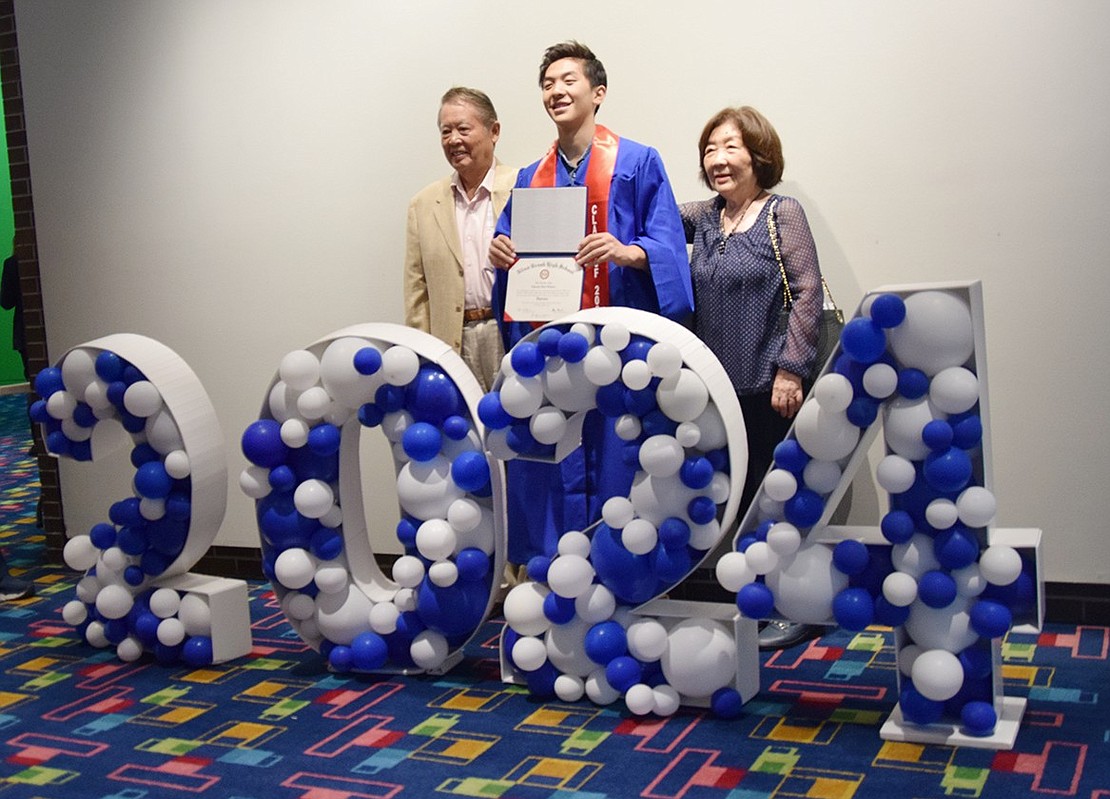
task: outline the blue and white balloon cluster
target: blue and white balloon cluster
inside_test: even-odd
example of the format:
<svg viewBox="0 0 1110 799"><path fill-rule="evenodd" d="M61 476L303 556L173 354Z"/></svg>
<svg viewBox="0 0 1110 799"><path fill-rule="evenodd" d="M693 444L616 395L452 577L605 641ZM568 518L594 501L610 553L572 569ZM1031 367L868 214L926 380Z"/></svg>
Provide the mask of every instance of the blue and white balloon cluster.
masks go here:
<svg viewBox="0 0 1110 799"><path fill-rule="evenodd" d="M67 352L59 367L44 368L35 378L34 387L40 398L31 405L31 419L42 426L47 449L54 455L81 461L92 461L94 433L99 424L112 419L131 435L134 495L110 505L109 521L95 524L88 533L71 537L64 547L63 558L69 567L87 573L77 584L77 599L63 606L63 619L81 629L86 640L96 647L114 645L120 660L134 661L149 649L161 663L183 660L196 666L212 662L211 615L204 597L151 587L151 583L166 573L186 548L193 508L191 465L179 428L157 387L137 367L111 350L82 347Z"/></svg>
<svg viewBox="0 0 1110 799"><path fill-rule="evenodd" d="M274 585L286 615L303 638L326 655L335 671L437 669L476 632L487 611L493 586L496 537L491 498L491 470L466 402L448 372L407 346L359 336L341 336L308 349L290 352L283 358L260 419L249 426L242 436L242 450L251 464L241 474L240 488L255 500L265 573ZM380 428L391 444L397 472L396 489L403 515L396 532L406 551L393 565L393 583L375 579L376 568L353 560L347 530L361 529L362 519L349 518L340 495L340 470L358 470L356 449L341 457L347 422ZM361 497L348 497L347 505L362 515Z"/></svg>
<svg viewBox="0 0 1110 799"><path fill-rule="evenodd" d="M737 666L736 643L729 629L710 618L685 619L669 628L654 618L633 615L632 608L666 591L684 578L722 537L719 509L732 493L726 424L702 377L685 363L682 352L672 340L633 334L618 321L597 325L581 321L549 325L516 345L505 358L498 384L479 404L479 414L488 431L487 447L498 459L551 456L573 431L575 415L597 410L606 420L606 427L624 442L624 463L635 471L629 495L608 497L602 507L602 519L589 530L563 532L553 557L536 556L527 566L531 581L514 587L503 602L507 626L502 642L503 658L537 695L576 701L585 696L602 705L623 697L631 713L670 715L687 699L704 700L720 690L730 691ZM652 319L656 330L667 320Z"/></svg>
<svg viewBox="0 0 1110 799"><path fill-rule="evenodd" d="M989 734L995 727L990 641L1007 633L1015 610L1030 602L1032 587L1021 554L1009 546L985 546L996 508L995 496L983 486L982 423L979 412L980 386L974 367L974 327L967 301L953 292L925 290L905 297L886 293L866 300L860 315L845 326L833 368L818 379L785 441L776 449L774 463L736 540L736 551L721 558L716 572L723 587L737 593L737 605L751 619L778 615L803 623L835 622L848 630L861 630L873 623L903 628L907 638L898 658L903 677L900 705L906 720L923 725L954 716L973 734ZM839 485L843 466L860 445L862 431L875 422L881 411L887 453L877 467L876 482L890 494L890 509L880 524L889 546L868 546L854 539L828 544L809 541L806 533L822 519L829 494Z"/></svg>

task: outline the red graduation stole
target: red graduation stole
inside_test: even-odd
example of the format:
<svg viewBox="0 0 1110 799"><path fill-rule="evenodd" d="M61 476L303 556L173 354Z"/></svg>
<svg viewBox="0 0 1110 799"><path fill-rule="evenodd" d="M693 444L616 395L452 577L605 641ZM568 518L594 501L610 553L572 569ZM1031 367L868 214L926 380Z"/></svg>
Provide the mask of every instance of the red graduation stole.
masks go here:
<svg viewBox="0 0 1110 799"><path fill-rule="evenodd" d="M609 196L619 142L619 138L605 127L598 125L595 129L585 180L587 191L587 217L585 227L587 233L607 232ZM609 280L608 263L585 266L581 308L600 307L609 305ZM557 141L544 156L532 178L531 187L552 187L556 185Z"/></svg>

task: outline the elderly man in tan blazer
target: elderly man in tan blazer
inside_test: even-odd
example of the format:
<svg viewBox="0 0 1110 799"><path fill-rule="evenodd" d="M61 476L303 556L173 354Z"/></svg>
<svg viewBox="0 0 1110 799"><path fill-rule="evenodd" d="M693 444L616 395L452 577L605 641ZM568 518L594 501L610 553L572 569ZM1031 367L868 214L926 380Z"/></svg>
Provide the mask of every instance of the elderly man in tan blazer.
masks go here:
<svg viewBox="0 0 1110 799"><path fill-rule="evenodd" d="M493 152L501 130L492 101L482 91L456 86L443 95L438 117L442 149L454 173L424 188L412 200L408 208L404 281L405 318L408 325L434 334L461 354L486 392L490 389L505 351L490 307L493 269L487 257L496 222L510 195L518 171L496 161Z"/></svg>

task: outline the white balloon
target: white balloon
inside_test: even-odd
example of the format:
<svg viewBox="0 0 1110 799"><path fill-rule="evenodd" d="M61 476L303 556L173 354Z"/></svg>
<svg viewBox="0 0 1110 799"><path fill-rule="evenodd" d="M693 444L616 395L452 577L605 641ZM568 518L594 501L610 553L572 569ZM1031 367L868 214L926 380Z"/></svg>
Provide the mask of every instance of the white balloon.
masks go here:
<svg viewBox="0 0 1110 799"><path fill-rule="evenodd" d="M313 386L301 393L297 399L296 406L299 413L305 418L311 420L321 419L331 411L332 399L325 389L319 386Z"/></svg>
<svg viewBox="0 0 1110 799"><path fill-rule="evenodd" d="M294 504L298 512L311 519L317 519L321 517L331 509L335 500L333 492L328 483L317 479L309 479L298 485L294 492Z"/></svg>
<svg viewBox="0 0 1110 799"><path fill-rule="evenodd" d="M117 656L121 661L128 662L133 662L139 659L143 653L143 646L140 640L134 635L129 635L117 645L116 650Z"/></svg>
<svg viewBox="0 0 1110 799"><path fill-rule="evenodd" d="M692 422L682 422L677 427L675 433L676 440L685 448L692 448L698 446L701 440L702 432L696 423Z"/></svg>
<svg viewBox="0 0 1110 799"><path fill-rule="evenodd" d="M155 521L164 517L165 513L165 500L144 497L140 499L139 509L141 516L145 519L151 521Z"/></svg>
<svg viewBox="0 0 1110 799"><path fill-rule="evenodd" d="M569 332L579 334L586 340L588 344L593 345L596 339L595 327L589 323L580 321L571 325Z"/></svg>
<svg viewBox="0 0 1110 799"><path fill-rule="evenodd" d="M583 678L595 670L598 666L585 653L584 639L592 624L576 617L566 624L551 626L545 637L545 641L547 656L555 668L561 672Z"/></svg>
<svg viewBox="0 0 1110 799"><path fill-rule="evenodd" d="M631 338L630 332L626 326L620 323L612 323L603 326L600 332L599 337L601 344L610 349L619 352L627 347Z"/></svg>
<svg viewBox="0 0 1110 799"><path fill-rule="evenodd" d="M77 400L88 401L85 395L88 386L97 380L95 362L100 352L80 347L68 352L60 365L63 383L67 391L71 392Z"/></svg>
<svg viewBox="0 0 1110 799"><path fill-rule="evenodd" d="M614 422L614 431L617 436L625 441L634 441L639 437L642 431L642 424L639 418L631 414L623 414Z"/></svg>
<svg viewBox="0 0 1110 799"><path fill-rule="evenodd" d="M705 524L690 524L690 534L689 546L696 550L706 551L716 546L720 541L723 531L718 520L714 519Z"/></svg>
<svg viewBox="0 0 1110 799"><path fill-rule="evenodd" d="M415 544L418 552L430 561L440 561L446 559L456 551L457 543L457 538L454 530L448 521L440 518L433 518L421 523L417 530Z"/></svg>
<svg viewBox="0 0 1110 799"><path fill-rule="evenodd" d="M953 293L942 291L920 291L905 298L906 315L903 323L887 331L888 343L897 360L904 366L916 368L931 376L946 368L964 365L974 353L974 337L970 309L965 300Z"/></svg>
<svg viewBox="0 0 1110 799"><path fill-rule="evenodd" d="M403 436L408 427L412 425L413 421L412 415L406 410L392 412L384 415L380 425L381 431L391 443L396 444L402 443Z"/></svg>
<svg viewBox="0 0 1110 799"><path fill-rule="evenodd" d="M283 612L292 619L297 621L301 621L314 617L316 608L314 598L306 594L295 591L290 591L281 601Z"/></svg>
<svg viewBox="0 0 1110 799"><path fill-rule="evenodd" d="M936 418L927 398L909 399L902 397L896 397L883 405L883 430L886 443L889 449L911 461L921 461L931 452L922 439L922 432L925 426Z"/></svg>
<svg viewBox="0 0 1110 799"><path fill-rule="evenodd" d="M910 605L916 600L918 587L917 580L911 575L904 572L894 571L887 575L883 582L882 587L883 596L893 605L900 607L906 607Z"/></svg>
<svg viewBox="0 0 1110 799"><path fill-rule="evenodd" d="M131 384L125 391L123 398L124 407L128 412L137 417L144 418L151 416L163 407L163 400L160 393L153 383L143 380Z"/></svg>
<svg viewBox="0 0 1110 799"><path fill-rule="evenodd" d="M682 356L680 350L672 342L660 341L652 345L647 354L647 363L655 376L665 379L677 375L682 366Z"/></svg>
<svg viewBox="0 0 1110 799"><path fill-rule="evenodd" d="M604 705L613 704L620 696L620 692L611 686L607 679L604 668L599 668L589 673L585 680L586 695L594 704Z"/></svg>
<svg viewBox="0 0 1110 799"><path fill-rule="evenodd" d="M392 569L392 576L394 581L404 588L413 589L420 585L425 575L424 563L417 557L409 555L403 555L394 562Z"/></svg>
<svg viewBox="0 0 1110 799"><path fill-rule="evenodd" d="M589 410L595 407L597 387L590 382L585 374L583 362L568 363L556 356L548 358L542 375L545 394L550 402L561 409L571 413Z"/></svg>
<svg viewBox="0 0 1110 799"><path fill-rule="evenodd" d="M912 604L910 614L903 627L913 641L925 649L943 649L958 653L978 640L978 636L971 627L968 609L973 599L957 596L953 603L944 608L934 609L926 605L919 599Z"/></svg>
<svg viewBox="0 0 1110 799"><path fill-rule="evenodd" d="M629 687L625 694L625 703L631 713L640 716L646 715L652 712L654 708L654 695L651 687L643 683L639 683Z"/></svg>
<svg viewBox="0 0 1110 799"><path fill-rule="evenodd" d="M934 376L930 384L929 397L933 405L944 414L959 414L969 410L979 401L979 382L976 374L961 366L954 366L942 370Z"/></svg>
<svg viewBox="0 0 1110 799"><path fill-rule="evenodd" d="M623 529L634 517L634 511L631 501L625 497L614 496L606 500L602 508L602 517L606 525L614 529Z"/></svg>
<svg viewBox="0 0 1110 799"><path fill-rule="evenodd" d="M663 655L667 647L668 636L666 628L655 619L646 617L639 617L629 625L626 631L626 636L629 653L637 659L645 663L659 660Z"/></svg>
<svg viewBox="0 0 1110 799"><path fill-rule="evenodd" d="M777 568L780 562L780 556L764 541L756 541L746 548L744 553L749 567L758 575L765 575Z"/></svg>
<svg viewBox="0 0 1110 799"><path fill-rule="evenodd" d="M616 599L611 590L603 585L595 583L589 586L586 591L575 598L575 612L578 617L587 622L592 624L607 620L611 618L616 608Z"/></svg>
<svg viewBox="0 0 1110 799"><path fill-rule="evenodd" d="M911 671L914 686L923 696L934 701L943 702L955 696L963 685L964 677L962 665L956 655L943 649L931 649L922 652L915 658Z"/></svg>
<svg viewBox="0 0 1110 799"><path fill-rule="evenodd" d="M72 626L78 626L84 622L88 617L88 612L85 603L79 600L75 599L66 603L62 609L62 616L64 621Z"/></svg>
<svg viewBox="0 0 1110 799"><path fill-rule="evenodd" d="M585 684L581 677L574 675L564 673L555 678L554 687L556 695L561 701L571 703L579 701L585 694Z"/></svg>
<svg viewBox="0 0 1110 799"><path fill-rule="evenodd" d="M451 463L440 455L426 462L411 462L404 465L397 474L397 496L402 509L410 515L420 519L445 518L448 510L455 501L464 497L466 493L457 486L450 476Z"/></svg>
<svg viewBox="0 0 1110 799"><path fill-rule="evenodd" d="M428 568L428 578L436 586L445 588L455 584L458 578L458 570L456 565L453 561L447 560L442 560L434 563Z"/></svg>
<svg viewBox="0 0 1110 799"><path fill-rule="evenodd" d="M419 371L420 363L418 355L406 346L395 345L390 347L382 353L382 363L380 371L386 383L396 386L405 386L415 378Z"/></svg>
<svg viewBox="0 0 1110 799"><path fill-rule="evenodd" d="M298 417L291 418L282 423L280 429L280 438L285 445L291 448L300 448L306 445L310 428L306 420Z"/></svg>
<svg viewBox="0 0 1110 799"><path fill-rule="evenodd" d="M972 486L964 490L957 499L956 505L960 520L969 527L974 528L985 527L993 521L997 508L997 502L992 492L984 487Z"/></svg>
<svg viewBox="0 0 1110 799"><path fill-rule="evenodd" d="M583 362L584 374L591 384L599 387L608 385L614 382L622 375L622 363L618 353L606 347L594 347L587 354Z"/></svg>
<svg viewBox="0 0 1110 799"><path fill-rule="evenodd" d="M368 615L371 629L380 635L388 635L395 632L401 610L394 602L380 602L373 605Z"/></svg>
<svg viewBox="0 0 1110 799"><path fill-rule="evenodd" d="M274 567L275 576L279 583L284 587L297 590L305 587L311 582L315 574L317 566L317 561L308 551L302 548L291 548L284 551L277 557Z"/></svg>
<svg viewBox="0 0 1110 799"><path fill-rule="evenodd" d="M912 667L917 658L923 650L918 644L909 643L902 647L897 653L896 657L899 670L902 675L906 677L910 677L912 673Z"/></svg>
<svg viewBox="0 0 1110 799"><path fill-rule="evenodd" d="M918 579L927 572L941 567L935 555L932 538L924 534L915 533L909 541L891 547L891 560L895 569L909 574Z"/></svg>
<svg viewBox="0 0 1110 799"><path fill-rule="evenodd" d="M764 476L763 489L768 496L777 501L784 502L793 497L797 491L798 485L796 477L790 471L779 468L773 468Z"/></svg>
<svg viewBox="0 0 1110 799"><path fill-rule="evenodd" d="M82 534L74 536L67 541L63 549L63 559L67 566L75 571L86 571L96 565L101 551L92 543L90 536Z"/></svg>
<svg viewBox="0 0 1110 799"><path fill-rule="evenodd" d="M420 632L414 639L410 647L410 655L416 665L422 669L429 670L437 668L442 665L450 651L449 645L444 635L429 629Z"/></svg>
<svg viewBox="0 0 1110 799"><path fill-rule="evenodd" d="M671 686L663 684L656 686L652 689L654 703L653 712L657 715L665 717L673 715L679 708L681 704L681 698L677 691Z"/></svg>
<svg viewBox="0 0 1110 799"><path fill-rule="evenodd" d="M65 420L71 418L77 405L77 400L71 392L63 390L53 392L46 401L46 409L48 414L53 418L59 420Z"/></svg>
<svg viewBox="0 0 1110 799"><path fill-rule="evenodd" d="M163 408L146 419L145 432L147 442L155 451L164 456L176 450L183 449L183 441L177 424L167 409Z"/></svg>
<svg viewBox="0 0 1110 799"><path fill-rule="evenodd" d="M621 373L622 381L626 387L634 391L644 390L649 384L652 378L651 370L646 361L635 359L624 364Z"/></svg>
<svg viewBox="0 0 1110 799"><path fill-rule="evenodd" d="M633 519L623 529L621 533L621 541L625 549L636 555L644 555L654 550L658 541L658 535L656 527L649 521L645 519Z"/></svg>
<svg viewBox="0 0 1110 799"><path fill-rule="evenodd" d="M814 491L822 495L826 495L833 491L839 484L842 476L842 471L837 462L813 459L804 466L802 477L805 485Z"/></svg>
<svg viewBox="0 0 1110 799"><path fill-rule="evenodd" d="M957 594L962 597L976 597L983 593L987 586L987 582L981 573L978 564L974 563L963 568L952 571L951 575L956 585Z"/></svg>
<svg viewBox="0 0 1110 799"><path fill-rule="evenodd" d="M1014 582L1022 572L1022 559L1017 550L1009 546L1001 545L992 545L982 552L978 563L981 574L989 583L1000 586L1005 586Z"/></svg>
<svg viewBox="0 0 1110 799"><path fill-rule="evenodd" d="M720 585L727 591L731 593L736 593L744 586L754 581L757 576L756 572L748 565L745 553L733 551L722 554L715 567L715 575Z"/></svg>
<svg viewBox="0 0 1110 799"><path fill-rule="evenodd" d="M542 610L544 599L550 591L539 583L527 582L514 586L505 597L503 607L506 622L517 634L536 636L541 635L551 627L551 623Z"/></svg>
<svg viewBox="0 0 1110 799"><path fill-rule="evenodd" d="M455 501L449 506L446 518L457 533L467 533L473 531L481 523L482 515L482 507L471 498L465 497Z"/></svg>
<svg viewBox="0 0 1110 799"><path fill-rule="evenodd" d="M175 646L183 641L185 637L185 629L183 624L179 619L171 617L164 619L159 623L156 631L156 635L159 642L166 646Z"/></svg>
<svg viewBox="0 0 1110 799"><path fill-rule="evenodd" d="M698 420L709 406L709 390L698 374L688 369L682 368L674 375L662 379L656 391L656 397L659 407L667 417L676 422L684 422Z"/></svg>
<svg viewBox="0 0 1110 799"><path fill-rule="evenodd" d="M642 443L639 452L639 458L641 466L647 473L655 477L666 477L676 474L680 470L685 459L685 453L682 447L671 435L652 435Z"/></svg>
<svg viewBox="0 0 1110 799"><path fill-rule="evenodd" d="M562 555L553 559L548 570L547 581L551 589L561 596L569 598L577 598L583 594L589 589L595 575L594 567L586 558L576 555Z"/></svg>
<svg viewBox="0 0 1110 799"><path fill-rule="evenodd" d="M190 460L188 454L183 450L175 450L166 455L164 462L164 467L171 478L178 479L183 479L189 476L191 472Z"/></svg>
<svg viewBox="0 0 1110 799"><path fill-rule="evenodd" d="M99 621L92 621L86 628L85 635L86 641L91 645L97 648L105 648L109 643L104 627L103 623Z"/></svg>
<svg viewBox="0 0 1110 799"><path fill-rule="evenodd" d="M539 638L531 636L521 636L514 644L511 651L511 657L514 664L523 671L530 672L537 670L547 661L546 647L544 641Z"/></svg>
<svg viewBox="0 0 1110 799"><path fill-rule="evenodd" d="M149 606L153 614L159 618L165 619L176 615L180 607L181 598L177 591L169 588L159 588L154 591L149 600Z"/></svg>
<svg viewBox="0 0 1110 799"><path fill-rule="evenodd" d="M684 485L678 474L665 477L655 477L640 471L633 479L633 484L629 495L637 516L647 519L658 527L669 517L686 518L686 509L689 503L699 492Z"/></svg>
<svg viewBox="0 0 1110 799"><path fill-rule="evenodd" d="M845 411L853 400L853 388L851 382L844 376L835 372L829 372L820 377L814 385L812 391L812 395L824 410L833 413L839 413Z"/></svg>
<svg viewBox="0 0 1110 799"><path fill-rule="evenodd" d="M105 619L121 619L129 613L133 605L133 595L122 585L111 584L103 587L97 596L95 605L97 610Z"/></svg>
<svg viewBox="0 0 1110 799"><path fill-rule="evenodd" d="M709 697L717 690L732 683L736 676L738 664L737 643L723 624L712 619L696 617L680 621L669 630L666 650L661 659L662 672L669 684L684 696L695 698Z"/></svg>
<svg viewBox="0 0 1110 799"><path fill-rule="evenodd" d="M268 395L267 404L271 415L278 423L283 423L289 419L297 416L296 401L298 392L279 380L272 387Z"/></svg>
<svg viewBox="0 0 1110 799"><path fill-rule="evenodd" d="M836 412L824 409L817 401L806 401L796 416L793 429L798 442L811 457L823 460L836 461L849 455L854 451L859 441L860 429L851 423L843 411Z"/></svg>
<svg viewBox="0 0 1110 799"><path fill-rule="evenodd" d="M529 421L529 429L532 435L540 444L549 445L558 443L563 437L567 428L567 420L563 412L552 406L543 406L534 413Z"/></svg>
<svg viewBox="0 0 1110 799"><path fill-rule="evenodd" d="M183 623L187 636L207 636L212 634L212 612L207 602L201 594L191 593L186 593L181 600L178 616Z"/></svg>
<svg viewBox="0 0 1110 799"><path fill-rule="evenodd" d="M865 390L869 395L877 399L884 399L893 394L897 387L897 371L890 365L886 363L875 363L868 367L862 376L862 383Z"/></svg>
<svg viewBox="0 0 1110 799"><path fill-rule="evenodd" d="M405 612L414 611L417 605L417 598L415 589L404 587L397 590L393 598L393 603L401 613Z"/></svg>
<svg viewBox="0 0 1110 799"><path fill-rule="evenodd" d="M958 513L956 504L950 500L943 498L933 500L926 506L925 513L926 520L930 526L937 530L946 530L954 525L958 519Z"/></svg>
<svg viewBox="0 0 1110 799"><path fill-rule="evenodd" d="M354 368L354 356L365 347L380 351L380 347L366 339L350 337L333 340L327 347L320 359L320 379L323 387L336 402L347 408L357 408L366 402L372 401L377 390L384 382L384 376L380 369L372 375L363 375Z"/></svg>
<svg viewBox="0 0 1110 799"><path fill-rule="evenodd" d="M313 581L322 593L338 593L345 590L348 585L349 571L347 565L331 562L319 565Z"/></svg>
<svg viewBox="0 0 1110 799"><path fill-rule="evenodd" d="M591 550L591 543L590 539L586 534L579 531L568 531L559 538L557 545L557 553L560 555L576 555L584 558L588 558Z"/></svg>
<svg viewBox="0 0 1110 799"><path fill-rule="evenodd" d="M530 377L510 376L502 381L499 391L500 400L504 410L512 416L521 419L527 419L537 412L543 403L544 395L544 386L540 377Z"/></svg>
<svg viewBox="0 0 1110 799"><path fill-rule="evenodd" d="M698 445L702 451L710 451L724 447L728 444L727 430L718 408L714 403L709 403L706 408L693 422L701 434Z"/></svg>
<svg viewBox="0 0 1110 799"><path fill-rule="evenodd" d="M782 615L797 622L808 624L822 624L832 617L832 599L848 585L848 577L833 566L832 548L823 544L806 542L794 555L782 558L778 569L767 574L766 583L775 597L775 606Z"/></svg>
<svg viewBox="0 0 1110 799"><path fill-rule="evenodd" d="M884 457L879 463L876 469L876 480L881 488L891 494L903 493L913 486L916 476L915 470L911 461L900 455L892 454Z"/></svg>
<svg viewBox="0 0 1110 799"><path fill-rule="evenodd" d="M777 555L781 557L795 554L801 546L802 538L799 529L789 522L778 522L772 526L768 532L766 542L769 548Z"/></svg>
<svg viewBox="0 0 1110 799"><path fill-rule="evenodd" d="M321 634L329 640L342 645L350 645L356 636L369 630L369 613L372 603L355 585L348 584L346 591L334 593L321 593L316 596L317 610L315 619Z"/></svg>

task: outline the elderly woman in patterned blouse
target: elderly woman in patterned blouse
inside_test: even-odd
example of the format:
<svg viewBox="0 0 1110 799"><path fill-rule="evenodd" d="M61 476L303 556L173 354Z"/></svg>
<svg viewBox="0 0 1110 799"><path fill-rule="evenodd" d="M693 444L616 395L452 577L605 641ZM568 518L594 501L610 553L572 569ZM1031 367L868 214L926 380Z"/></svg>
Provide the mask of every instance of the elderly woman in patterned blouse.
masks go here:
<svg viewBox="0 0 1110 799"><path fill-rule="evenodd" d="M688 243L692 243L691 268L695 302L694 330L722 363L739 398L745 421L749 452L749 469L740 507L742 517L772 462L774 447L783 439L804 398L803 376L808 375L814 360L823 302L822 281L815 244L799 201L769 191L780 182L784 164L779 136L766 118L752 107L723 108L707 122L699 139L702 180L717 196L680 206ZM786 311L784 279L789 285L791 303Z"/></svg>

